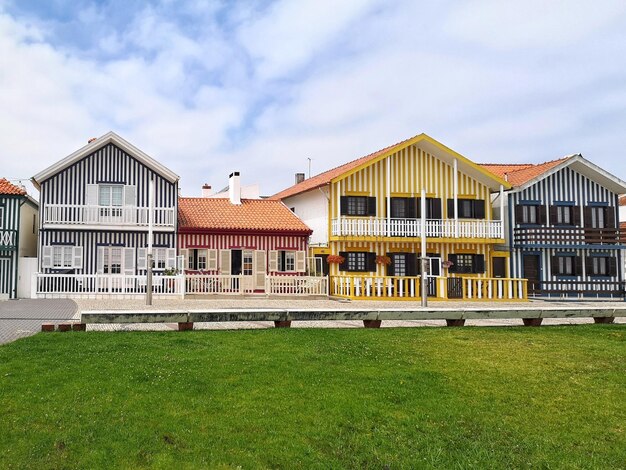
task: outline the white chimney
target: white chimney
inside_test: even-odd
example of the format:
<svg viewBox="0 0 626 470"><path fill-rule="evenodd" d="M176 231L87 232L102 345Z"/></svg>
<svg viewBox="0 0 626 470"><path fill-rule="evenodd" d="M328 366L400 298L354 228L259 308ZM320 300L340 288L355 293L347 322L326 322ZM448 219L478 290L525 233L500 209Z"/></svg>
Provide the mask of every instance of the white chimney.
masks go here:
<svg viewBox="0 0 626 470"><path fill-rule="evenodd" d="M304 181L305 179L305 174L303 173L296 173L295 176L295 183L298 184Z"/></svg>
<svg viewBox="0 0 626 470"><path fill-rule="evenodd" d="M241 195L240 176L240 172L233 172L229 177L229 198L231 203L235 205L241 205Z"/></svg>
<svg viewBox="0 0 626 470"><path fill-rule="evenodd" d="M205 183L202 187L202 197L205 198L210 197L212 194L212 189L211 185Z"/></svg>

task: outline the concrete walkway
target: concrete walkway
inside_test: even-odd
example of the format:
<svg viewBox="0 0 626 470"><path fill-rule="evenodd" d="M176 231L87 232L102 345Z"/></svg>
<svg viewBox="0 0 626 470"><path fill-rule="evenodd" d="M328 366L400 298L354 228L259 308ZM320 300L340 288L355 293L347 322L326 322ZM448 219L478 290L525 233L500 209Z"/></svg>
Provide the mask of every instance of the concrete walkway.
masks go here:
<svg viewBox="0 0 626 470"><path fill-rule="evenodd" d="M0 302L0 344L6 343L27 336L40 332L42 323L53 323L57 324L71 320L78 320L78 306L73 300L65 299L23 299L19 300L10 300Z"/></svg>

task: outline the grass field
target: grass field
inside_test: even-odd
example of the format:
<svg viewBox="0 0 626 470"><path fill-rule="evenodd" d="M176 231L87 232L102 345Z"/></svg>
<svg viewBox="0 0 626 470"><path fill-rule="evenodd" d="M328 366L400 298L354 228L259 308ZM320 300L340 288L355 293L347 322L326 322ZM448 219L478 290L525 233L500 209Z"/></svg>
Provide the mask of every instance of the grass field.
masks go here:
<svg viewBox="0 0 626 470"><path fill-rule="evenodd" d="M260 331L89 333L41 334L0 347L0 466L11 468L266 468L626 468L626 328L617 324L534 328L423 328L368 330L281 329Z"/></svg>

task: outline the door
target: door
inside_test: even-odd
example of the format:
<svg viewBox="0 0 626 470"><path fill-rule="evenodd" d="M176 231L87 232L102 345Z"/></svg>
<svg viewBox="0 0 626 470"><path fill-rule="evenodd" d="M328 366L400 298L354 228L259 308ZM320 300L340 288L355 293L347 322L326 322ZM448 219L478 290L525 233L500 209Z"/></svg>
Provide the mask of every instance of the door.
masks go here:
<svg viewBox="0 0 626 470"><path fill-rule="evenodd" d="M427 280L428 283L427 288L427 295L430 297L437 297L437 292L438 278L441 274L441 257L437 254L427 254L428 265Z"/></svg>
<svg viewBox="0 0 626 470"><path fill-rule="evenodd" d="M243 290L246 292L252 292L254 289L254 251L250 250L245 250L241 252L242 254L241 270L240 272L243 276Z"/></svg>
<svg viewBox="0 0 626 470"><path fill-rule="evenodd" d="M493 277L496 278L505 278L506 276L505 268L506 264L506 258L502 257L492 257Z"/></svg>
<svg viewBox="0 0 626 470"><path fill-rule="evenodd" d="M539 271L540 263L538 255L523 255L523 277L528 280L527 287L529 295L537 295L541 294L540 281Z"/></svg>

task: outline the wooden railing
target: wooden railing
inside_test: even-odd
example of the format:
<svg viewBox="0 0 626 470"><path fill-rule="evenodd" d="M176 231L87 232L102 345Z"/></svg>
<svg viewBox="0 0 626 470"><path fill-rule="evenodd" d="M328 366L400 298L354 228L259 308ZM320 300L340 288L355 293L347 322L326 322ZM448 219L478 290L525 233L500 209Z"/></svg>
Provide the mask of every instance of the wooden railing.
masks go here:
<svg viewBox="0 0 626 470"><path fill-rule="evenodd" d="M190 273L185 275L185 289L187 294L209 294L232 295L241 295L254 292L252 276L234 275L208 274L202 274Z"/></svg>
<svg viewBox="0 0 626 470"><path fill-rule="evenodd" d="M53 225L116 225L149 226L149 208L145 207L126 206L116 207L106 207L90 205L44 204L43 209L43 223ZM175 208L156 207L154 211L154 226L161 227L174 227L176 218Z"/></svg>
<svg viewBox="0 0 626 470"><path fill-rule="evenodd" d="M613 297L622 298L626 293L624 282L619 281L599 280L588 281L568 280L552 280L548 281L528 281L528 290L529 296L533 297L537 296L558 297Z"/></svg>
<svg viewBox="0 0 626 470"><path fill-rule="evenodd" d="M618 228L606 228L598 229L582 227L516 227L514 230L514 241L515 245L526 245L559 244L567 245L590 244L617 244L626 242L626 231Z"/></svg>
<svg viewBox="0 0 626 470"><path fill-rule="evenodd" d="M527 300L526 279L509 278L447 277L427 277L427 291L429 297L440 299L485 300ZM331 295L355 299L397 299L412 300L421 298L420 283L420 277L354 276L330 276Z"/></svg>
<svg viewBox="0 0 626 470"><path fill-rule="evenodd" d="M38 297L82 297L101 296L114 297L118 296L141 295L146 293L147 279L145 275L90 274L44 274L38 273L36 277L36 293ZM182 275L176 276L153 275L152 293L157 295L180 296L184 295L184 280Z"/></svg>
<svg viewBox="0 0 626 470"><path fill-rule="evenodd" d="M422 226L420 219L393 219L365 217L340 217L332 220L331 232L333 236L365 236L388 237L420 237ZM469 220L439 219L427 219L425 228L427 237L450 238L481 238L500 239L504 238L503 225L501 221L493 221L473 219Z"/></svg>
<svg viewBox="0 0 626 470"><path fill-rule="evenodd" d="M2 230L0 233L0 250L4 250L15 249L17 242L17 230Z"/></svg>
<svg viewBox="0 0 626 470"><path fill-rule="evenodd" d="M284 295L293 296L328 296L328 276L266 276L265 287L265 293L271 295L276 295L280 296Z"/></svg>

